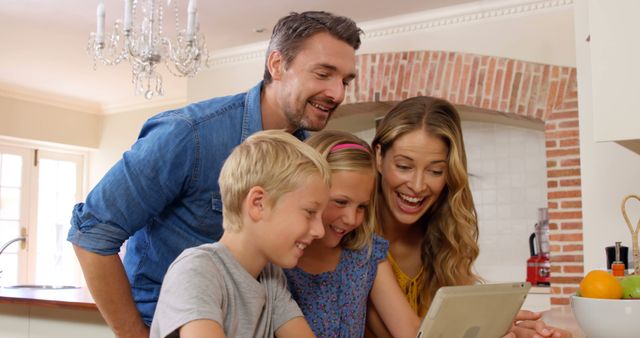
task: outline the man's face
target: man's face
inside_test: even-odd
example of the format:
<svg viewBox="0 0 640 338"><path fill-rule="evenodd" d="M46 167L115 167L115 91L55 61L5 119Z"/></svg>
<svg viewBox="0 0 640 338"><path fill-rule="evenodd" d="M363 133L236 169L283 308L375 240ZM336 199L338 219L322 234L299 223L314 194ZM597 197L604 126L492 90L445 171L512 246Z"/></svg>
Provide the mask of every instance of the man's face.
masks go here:
<svg viewBox="0 0 640 338"><path fill-rule="evenodd" d="M332 114L344 99L346 86L355 78L355 51L350 45L324 32L313 35L304 42L293 61L287 66L282 65L282 73L278 79L281 83L278 102L288 125L287 130L294 131L300 129L318 131L324 128Z"/></svg>

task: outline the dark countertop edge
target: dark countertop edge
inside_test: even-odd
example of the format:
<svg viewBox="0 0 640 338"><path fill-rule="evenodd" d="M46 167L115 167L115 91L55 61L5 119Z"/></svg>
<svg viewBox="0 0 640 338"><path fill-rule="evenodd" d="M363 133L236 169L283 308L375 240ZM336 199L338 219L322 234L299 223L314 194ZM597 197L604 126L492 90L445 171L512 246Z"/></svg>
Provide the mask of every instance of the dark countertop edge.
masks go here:
<svg viewBox="0 0 640 338"><path fill-rule="evenodd" d="M40 299L17 297L12 297L0 296L0 304L19 304L37 306L43 307L62 308L70 309L89 310L94 311L98 309L95 303L78 302L55 300Z"/></svg>
<svg viewBox="0 0 640 338"><path fill-rule="evenodd" d="M32 306L74 309L91 310L96 311L97 307L88 289L84 287L71 289L57 289L51 290L47 289L29 288L16 289L6 288L0 288L0 304L22 304Z"/></svg>

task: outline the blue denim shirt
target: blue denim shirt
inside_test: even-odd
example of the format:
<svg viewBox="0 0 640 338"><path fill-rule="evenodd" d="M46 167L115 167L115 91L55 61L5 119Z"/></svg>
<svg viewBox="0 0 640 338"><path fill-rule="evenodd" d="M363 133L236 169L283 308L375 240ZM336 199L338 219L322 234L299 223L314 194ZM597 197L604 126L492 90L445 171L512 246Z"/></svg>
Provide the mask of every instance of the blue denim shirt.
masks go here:
<svg viewBox="0 0 640 338"><path fill-rule="evenodd" d="M252 134L263 129L260 102L262 82L245 93L212 99L187 106L181 109L161 113L146 121L136 142L108 172L89 194L85 202L74 207L68 241L89 251L103 255L117 254L123 243L128 239L124 265L132 290L132 295L147 326L151 323L163 278L170 264L184 249L219 240L222 234L222 205L218 182L218 177L224 161L234 148ZM299 131L295 135L302 140L306 137L306 131Z"/></svg>

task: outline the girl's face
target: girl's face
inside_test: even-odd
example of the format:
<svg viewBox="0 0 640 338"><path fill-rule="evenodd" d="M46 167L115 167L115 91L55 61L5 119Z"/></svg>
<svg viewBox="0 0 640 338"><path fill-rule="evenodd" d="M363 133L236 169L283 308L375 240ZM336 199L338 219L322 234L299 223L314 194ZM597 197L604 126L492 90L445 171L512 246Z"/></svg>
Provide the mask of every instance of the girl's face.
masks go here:
<svg viewBox="0 0 640 338"><path fill-rule="evenodd" d="M442 139L428 134L425 130L418 129L398 137L382 158L380 147L376 149L376 161L377 169L381 175L381 187L386 206L386 211L381 213L397 224L413 225L436 202L446 184L447 174L447 160L448 148Z"/></svg>
<svg viewBox="0 0 640 338"><path fill-rule="evenodd" d="M328 247L333 248L339 245L341 240L345 235L361 226L370 203L370 199L374 188L375 180L373 172L369 170L361 170L357 171L337 171L332 173L330 195L329 202L323 213L322 218L323 224L325 228L325 236L320 240L322 244Z"/></svg>

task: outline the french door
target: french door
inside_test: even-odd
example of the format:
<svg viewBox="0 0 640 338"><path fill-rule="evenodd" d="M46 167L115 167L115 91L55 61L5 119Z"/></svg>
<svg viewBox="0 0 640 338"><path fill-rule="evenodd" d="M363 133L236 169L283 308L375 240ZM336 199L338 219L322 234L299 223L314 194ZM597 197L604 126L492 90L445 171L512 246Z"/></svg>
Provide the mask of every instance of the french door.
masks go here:
<svg viewBox="0 0 640 338"><path fill-rule="evenodd" d="M85 154L63 151L4 145L0 144L0 245L19 237L26 237L25 242L19 241L11 244L0 257L0 285L29 284L83 285L81 272L71 245L66 240L73 205L82 199Z"/></svg>

